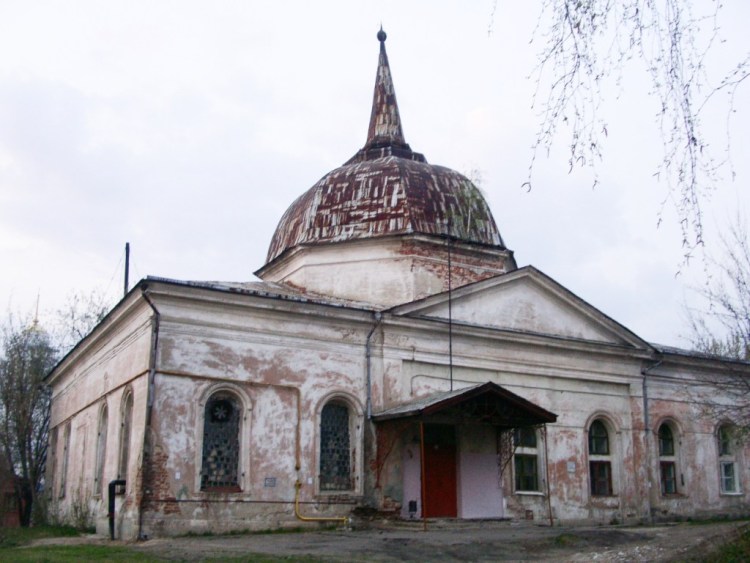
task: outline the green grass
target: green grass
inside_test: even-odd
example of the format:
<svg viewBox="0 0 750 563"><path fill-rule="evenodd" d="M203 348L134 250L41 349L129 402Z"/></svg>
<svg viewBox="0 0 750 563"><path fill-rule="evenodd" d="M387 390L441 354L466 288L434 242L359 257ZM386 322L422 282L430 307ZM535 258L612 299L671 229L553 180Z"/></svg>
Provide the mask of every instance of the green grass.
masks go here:
<svg viewBox="0 0 750 563"><path fill-rule="evenodd" d="M55 537L74 537L80 534L74 527L68 526L38 526L27 528L0 528L0 550L25 545L36 539Z"/></svg>
<svg viewBox="0 0 750 563"><path fill-rule="evenodd" d="M104 562L113 561L165 561L162 559L142 553L130 548L115 546L91 545L74 545L70 546L50 545L52 546L21 547L6 549L0 549L0 561L27 563L98 561Z"/></svg>
<svg viewBox="0 0 750 563"><path fill-rule="evenodd" d="M37 563L79 562L83 561L114 562L130 561L139 562L161 562L175 559L162 558L133 548L119 546L97 545L89 545L20 547L7 549L0 549L0 562ZM200 559L204 563L240 563L244 562L261 563L276 563L280 562L303 563L321 563L326 560L308 556L278 556L249 553L243 556Z"/></svg>
<svg viewBox="0 0 750 563"><path fill-rule="evenodd" d="M750 561L750 525L746 525L739 529L738 535L727 543L723 545L704 560L713 563L740 563Z"/></svg>
<svg viewBox="0 0 750 563"><path fill-rule="evenodd" d="M95 561L102 562L118 562L122 561L153 562L167 561L168 559L129 546L93 544L28 546L34 540L59 537L76 537L80 535L75 528L67 526L40 526L29 528L0 528L0 562L11 562L30 563ZM292 562L299 563L321 563L323 559L307 556L277 556L258 554L247 554L239 557L223 557L201 560L208 562L223 562L237 563L250 561L260 563ZM295 533L302 529L287 530L287 533Z"/></svg>
<svg viewBox="0 0 750 563"><path fill-rule="evenodd" d="M38 526L27 528L0 528L0 562L10 561L17 562L120 561L159 561L152 556L146 556L132 549L118 546L86 545L52 545L25 547L35 540L59 537L77 537L80 533L72 526Z"/></svg>
<svg viewBox="0 0 750 563"><path fill-rule="evenodd" d="M554 537L553 542L556 546L560 546L562 547L575 545L581 542L581 538L575 535L563 533L558 535Z"/></svg>

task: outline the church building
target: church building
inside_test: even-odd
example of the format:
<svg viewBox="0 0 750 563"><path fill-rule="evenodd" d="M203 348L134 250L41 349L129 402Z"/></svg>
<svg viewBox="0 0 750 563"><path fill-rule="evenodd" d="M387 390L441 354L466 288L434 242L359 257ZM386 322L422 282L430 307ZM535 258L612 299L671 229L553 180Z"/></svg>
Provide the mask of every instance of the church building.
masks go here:
<svg viewBox="0 0 750 563"><path fill-rule="evenodd" d="M108 533L109 515L116 538L341 524L367 509L403 519L524 519L550 524L636 522L750 513L750 451L728 421L714 415L707 405L724 399L715 380L750 377L750 364L650 344L531 265L518 268L513 252L507 248L483 195L464 175L432 163L405 142L382 32L367 142L346 163L325 175L287 208L273 235L265 263L256 273L261 282L202 282L146 277L48 375L52 401L47 487L50 501L62 515L89 509L100 533Z"/></svg>

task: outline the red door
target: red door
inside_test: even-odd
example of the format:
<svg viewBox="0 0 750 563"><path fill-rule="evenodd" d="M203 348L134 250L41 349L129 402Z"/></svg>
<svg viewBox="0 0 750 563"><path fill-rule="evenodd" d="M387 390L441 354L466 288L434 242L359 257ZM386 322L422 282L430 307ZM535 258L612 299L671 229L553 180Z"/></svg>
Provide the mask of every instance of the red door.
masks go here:
<svg viewBox="0 0 750 563"><path fill-rule="evenodd" d="M425 488L424 517L457 517L457 510L456 446L455 433L455 427L447 425L425 425L424 431L425 481Z"/></svg>

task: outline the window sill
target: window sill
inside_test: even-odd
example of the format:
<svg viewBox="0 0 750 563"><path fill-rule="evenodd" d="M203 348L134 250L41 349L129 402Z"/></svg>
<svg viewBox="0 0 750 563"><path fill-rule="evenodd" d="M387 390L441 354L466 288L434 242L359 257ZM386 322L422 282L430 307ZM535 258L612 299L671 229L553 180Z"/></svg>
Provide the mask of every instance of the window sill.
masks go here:
<svg viewBox="0 0 750 563"><path fill-rule="evenodd" d="M200 489L199 493L210 494L215 494L238 493L243 493L242 489L238 486L227 486L223 487L208 487Z"/></svg>
<svg viewBox="0 0 750 563"><path fill-rule="evenodd" d="M733 497L744 496L744 494L741 490L737 492L720 492L720 496Z"/></svg>
<svg viewBox="0 0 750 563"><path fill-rule="evenodd" d="M331 504L342 503L349 504L359 502L362 498L362 494L354 491L319 491L314 495L313 500L316 502Z"/></svg>
<svg viewBox="0 0 750 563"><path fill-rule="evenodd" d="M516 490L513 494L520 496L537 496L541 497L545 496L544 492L540 491L534 491Z"/></svg>

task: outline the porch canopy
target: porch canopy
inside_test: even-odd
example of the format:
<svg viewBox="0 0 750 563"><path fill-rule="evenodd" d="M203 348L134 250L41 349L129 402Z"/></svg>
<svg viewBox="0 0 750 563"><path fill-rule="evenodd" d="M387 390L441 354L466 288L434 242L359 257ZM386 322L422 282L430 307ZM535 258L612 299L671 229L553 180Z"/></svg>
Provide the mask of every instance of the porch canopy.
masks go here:
<svg viewBox="0 0 750 563"><path fill-rule="evenodd" d="M403 404L381 412L373 414L372 418L376 423L403 419L433 423L452 424L484 424L502 428L520 428L556 422L558 416L492 382L482 384L448 392L441 392Z"/></svg>

